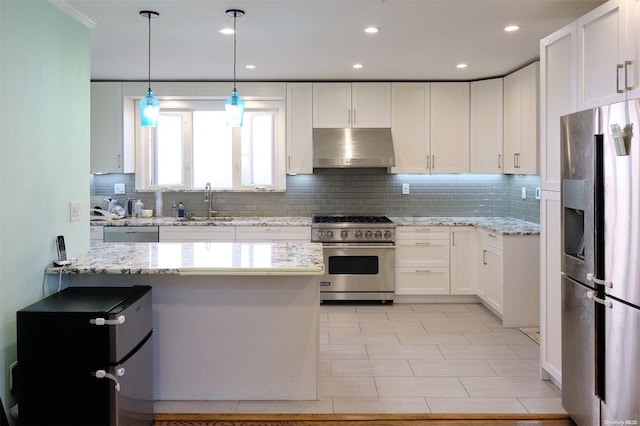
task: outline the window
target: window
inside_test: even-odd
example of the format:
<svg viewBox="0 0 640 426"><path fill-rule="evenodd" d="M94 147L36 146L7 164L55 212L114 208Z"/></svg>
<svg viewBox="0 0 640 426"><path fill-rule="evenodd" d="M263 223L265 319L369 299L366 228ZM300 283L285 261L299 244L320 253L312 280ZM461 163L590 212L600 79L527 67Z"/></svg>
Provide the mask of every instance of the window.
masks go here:
<svg viewBox="0 0 640 426"><path fill-rule="evenodd" d="M227 128L223 101L163 101L158 128L139 128L138 133L146 146L137 148L136 180L138 189L148 189L165 188L187 190L202 190L209 181L214 190L247 191L281 191L285 189L284 144L284 101L246 101L243 128Z"/></svg>

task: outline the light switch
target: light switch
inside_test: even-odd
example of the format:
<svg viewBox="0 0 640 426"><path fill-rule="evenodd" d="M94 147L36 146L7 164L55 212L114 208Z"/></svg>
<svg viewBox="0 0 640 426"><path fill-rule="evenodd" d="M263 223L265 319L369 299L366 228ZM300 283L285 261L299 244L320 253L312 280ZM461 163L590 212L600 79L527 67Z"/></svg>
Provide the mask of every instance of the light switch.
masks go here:
<svg viewBox="0 0 640 426"><path fill-rule="evenodd" d="M410 193L410 187L409 183L403 183L402 186L402 194L404 194L405 195Z"/></svg>
<svg viewBox="0 0 640 426"><path fill-rule="evenodd" d="M526 187L522 187L521 190L521 195L522 199L526 199Z"/></svg>
<svg viewBox="0 0 640 426"><path fill-rule="evenodd" d="M70 221L72 222L79 221L80 219L81 202L80 201L70 202Z"/></svg>

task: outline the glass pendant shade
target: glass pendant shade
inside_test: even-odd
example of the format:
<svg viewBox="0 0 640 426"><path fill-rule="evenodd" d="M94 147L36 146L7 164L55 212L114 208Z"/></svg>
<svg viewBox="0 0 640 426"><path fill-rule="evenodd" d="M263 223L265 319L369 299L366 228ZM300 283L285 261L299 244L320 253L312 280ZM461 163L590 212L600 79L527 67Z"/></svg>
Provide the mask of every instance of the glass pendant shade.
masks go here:
<svg viewBox="0 0 640 426"><path fill-rule="evenodd" d="M244 110L245 109L244 102L238 95L237 89L236 91L235 87L230 96L225 103L226 117L227 127L242 127Z"/></svg>
<svg viewBox="0 0 640 426"><path fill-rule="evenodd" d="M146 97L141 99L139 105L140 111L141 127L157 127L158 119L160 111L160 103L153 94L150 88L146 93Z"/></svg>

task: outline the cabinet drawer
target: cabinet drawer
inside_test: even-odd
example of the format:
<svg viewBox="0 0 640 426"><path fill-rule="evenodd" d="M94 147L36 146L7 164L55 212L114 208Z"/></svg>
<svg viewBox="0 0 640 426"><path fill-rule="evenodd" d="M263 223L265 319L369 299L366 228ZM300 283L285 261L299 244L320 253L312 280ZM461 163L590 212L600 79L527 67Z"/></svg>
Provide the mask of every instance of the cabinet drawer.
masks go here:
<svg viewBox="0 0 640 426"><path fill-rule="evenodd" d="M405 240L397 243L396 250L396 264L399 266L430 266L449 267L449 244L448 240Z"/></svg>
<svg viewBox="0 0 640 426"><path fill-rule="evenodd" d="M311 238L311 231L310 227L288 226L263 226L261 227L236 227L236 232L235 237L237 242L270 242L281 241L304 242L310 242Z"/></svg>
<svg viewBox="0 0 640 426"><path fill-rule="evenodd" d="M396 228L397 240L406 239L417 240L426 239L449 240L449 227L445 226L408 226L410 227L401 226Z"/></svg>
<svg viewBox="0 0 640 426"><path fill-rule="evenodd" d="M396 289L395 293L399 295L448 295L450 278L449 273L449 268L438 267L426 268L411 268L401 267L396 269Z"/></svg>
<svg viewBox="0 0 640 426"><path fill-rule="evenodd" d="M501 234L491 231L484 231L484 242L485 244L493 247L501 251L502 250L503 242L503 237Z"/></svg>
<svg viewBox="0 0 640 426"><path fill-rule="evenodd" d="M231 226L216 227L206 226L159 226L159 242L235 242L235 227Z"/></svg>

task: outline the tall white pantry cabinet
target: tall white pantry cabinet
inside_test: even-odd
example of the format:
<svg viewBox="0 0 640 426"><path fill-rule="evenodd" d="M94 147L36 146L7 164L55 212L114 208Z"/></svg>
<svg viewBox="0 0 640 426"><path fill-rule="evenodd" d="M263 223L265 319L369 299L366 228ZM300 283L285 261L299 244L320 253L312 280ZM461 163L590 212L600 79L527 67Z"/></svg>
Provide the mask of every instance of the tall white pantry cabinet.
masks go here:
<svg viewBox="0 0 640 426"><path fill-rule="evenodd" d="M573 112L627 100L640 98L640 68L638 62L640 58L640 0L610 0L572 23L541 40L540 49L541 64L540 77L540 153L541 161L540 174L542 187L540 210L541 238L541 371L543 378L549 378L561 387L562 379L561 350L561 293L560 289L561 223L561 200L560 117Z"/></svg>

